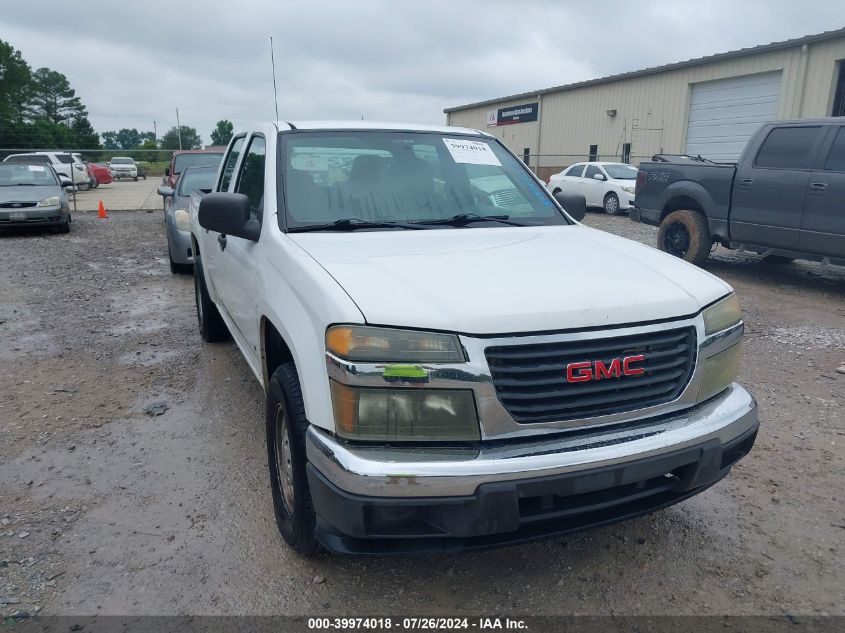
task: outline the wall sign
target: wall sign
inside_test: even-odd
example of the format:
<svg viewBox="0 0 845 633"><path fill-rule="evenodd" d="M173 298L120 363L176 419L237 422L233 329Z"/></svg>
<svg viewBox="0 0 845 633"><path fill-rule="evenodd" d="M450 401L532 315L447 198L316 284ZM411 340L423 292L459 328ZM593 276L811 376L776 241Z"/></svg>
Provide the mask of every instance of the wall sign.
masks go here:
<svg viewBox="0 0 845 633"><path fill-rule="evenodd" d="M533 102L499 109L495 111L488 111L487 116L487 127L520 123L526 122L537 121L539 105L538 102Z"/></svg>

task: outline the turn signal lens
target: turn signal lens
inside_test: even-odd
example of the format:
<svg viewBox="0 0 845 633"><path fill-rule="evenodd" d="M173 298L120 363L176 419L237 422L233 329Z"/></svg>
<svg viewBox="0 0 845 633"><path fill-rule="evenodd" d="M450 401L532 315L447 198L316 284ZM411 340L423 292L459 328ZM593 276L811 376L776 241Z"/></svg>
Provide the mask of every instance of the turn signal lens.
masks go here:
<svg viewBox="0 0 845 633"><path fill-rule="evenodd" d="M703 401L721 392L737 379L740 370L742 345L738 343L727 349L703 361L703 374L698 396L698 402Z"/></svg>
<svg viewBox="0 0 845 633"><path fill-rule="evenodd" d="M742 316L739 302L735 294L733 293L704 310L705 333L708 335L721 331L740 322Z"/></svg>
<svg viewBox="0 0 845 633"><path fill-rule="evenodd" d="M337 435L354 440L394 442L427 441L476 441L481 438L472 390L367 388L351 387L331 380L332 398Z"/></svg>
<svg viewBox="0 0 845 633"><path fill-rule="evenodd" d="M326 335L326 349L336 356L347 360L368 362L455 363L464 362L465 358L457 335L387 328L360 326L335 326L328 329Z"/></svg>

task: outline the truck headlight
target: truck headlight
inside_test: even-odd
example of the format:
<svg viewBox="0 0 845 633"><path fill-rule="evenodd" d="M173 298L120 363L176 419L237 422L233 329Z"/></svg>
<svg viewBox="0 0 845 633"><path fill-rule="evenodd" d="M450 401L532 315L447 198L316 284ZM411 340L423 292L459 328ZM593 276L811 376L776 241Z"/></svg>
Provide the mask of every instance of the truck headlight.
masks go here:
<svg viewBox="0 0 845 633"><path fill-rule="evenodd" d="M472 392L467 390L403 388L385 388L353 387L330 380L336 432L340 436L352 440L395 442L424 441L476 441L480 439L478 419Z"/></svg>
<svg viewBox="0 0 845 633"><path fill-rule="evenodd" d="M177 209L173 212L174 222L176 228L182 231L190 231L190 221L191 219L190 214L187 210L183 209Z"/></svg>
<svg viewBox="0 0 845 633"><path fill-rule="evenodd" d="M465 362L464 354L457 336L452 334L363 326L333 326L326 331L326 349L336 356L345 360L366 362L456 363Z"/></svg>
<svg viewBox="0 0 845 633"><path fill-rule="evenodd" d="M705 328L705 334L708 335L721 331L740 322L742 316L740 307L736 294L732 293L716 303L705 309L703 313Z"/></svg>
<svg viewBox="0 0 845 633"><path fill-rule="evenodd" d="M58 196L53 196L41 200L38 204L39 207L44 207L55 206L59 205L60 200Z"/></svg>

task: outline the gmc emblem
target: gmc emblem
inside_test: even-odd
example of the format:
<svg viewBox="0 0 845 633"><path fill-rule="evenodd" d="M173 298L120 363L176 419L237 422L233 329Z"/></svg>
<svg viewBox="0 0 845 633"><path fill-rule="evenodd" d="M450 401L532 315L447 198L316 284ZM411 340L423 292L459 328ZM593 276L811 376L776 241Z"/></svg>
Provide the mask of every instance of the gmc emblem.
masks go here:
<svg viewBox="0 0 845 633"><path fill-rule="evenodd" d="M623 376L637 376L645 374L645 369L635 364L644 362L645 358L644 354L639 354L620 358L615 358L608 365L601 361L589 361L569 363L566 367L566 381L572 383L576 383L613 378L619 378Z"/></svg>

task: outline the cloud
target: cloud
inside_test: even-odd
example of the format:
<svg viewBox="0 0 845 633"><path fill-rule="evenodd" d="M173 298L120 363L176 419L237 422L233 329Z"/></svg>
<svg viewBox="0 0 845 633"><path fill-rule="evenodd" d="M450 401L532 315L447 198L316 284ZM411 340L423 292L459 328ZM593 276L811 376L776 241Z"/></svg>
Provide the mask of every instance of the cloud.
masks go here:
<svg viewBox="0 0 845 633"><path fill-rule="evenodd" d="M206 142L217 119L228 118L239 127L274 118L269 36L275 39L280 116L285 119L360 118L428 123L444 122L444 107L598 77L837 28L845 24L845 4L833 1L796 3L787 1L637 2L608 1L600 3L507 0L347 1L280 2L269 0L244 0L228 4L194 0L120 3L88 0L85 11L66 11L66 2L21 3L0 18L2 37L18 48L33 67L47 66L66 74L88 108L97 131L130 127L152 129L155 120L160 134L174 124L177 106L183 123L197 127Z"/></svg>

